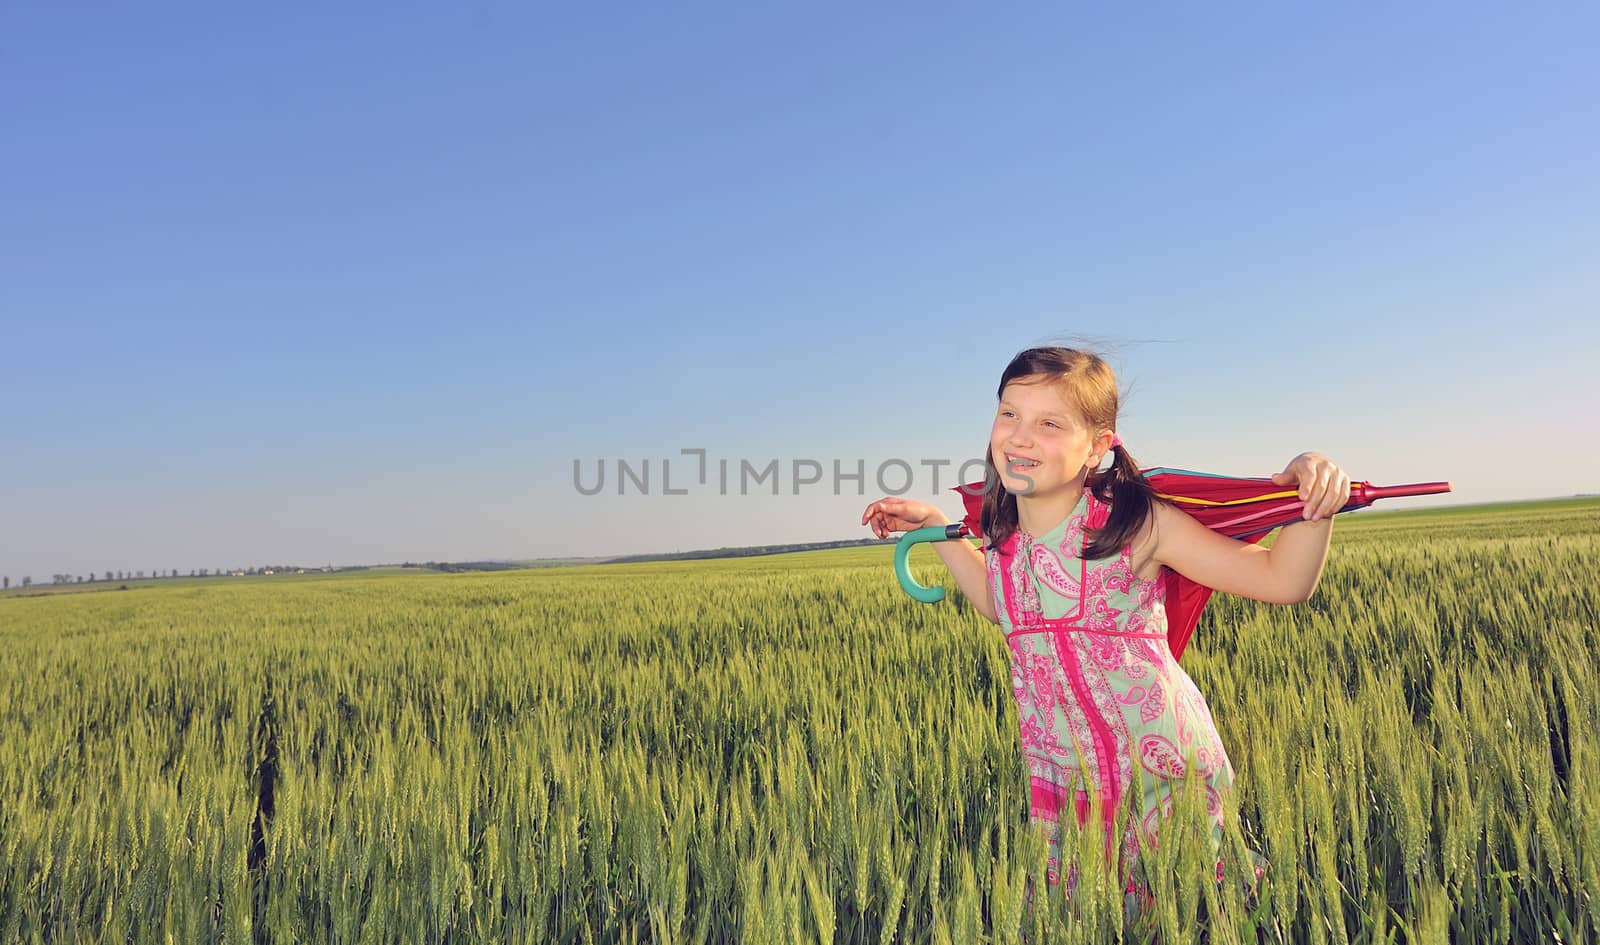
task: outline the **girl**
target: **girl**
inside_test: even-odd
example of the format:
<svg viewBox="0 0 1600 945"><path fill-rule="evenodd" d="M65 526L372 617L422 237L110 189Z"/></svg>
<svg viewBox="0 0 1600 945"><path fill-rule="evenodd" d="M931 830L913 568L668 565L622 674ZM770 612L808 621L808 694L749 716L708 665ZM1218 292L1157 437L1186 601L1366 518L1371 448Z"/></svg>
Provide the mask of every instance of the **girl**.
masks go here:
<svg viewBox="0 0 1600 945"><path fill-rule="evenodd" d="M1050 846L1048 882L1059 883L1063 808L1070 803L1081 826L1095 794L1108 822L1130 790L1132 815L1124 827L1123 870L1130 871L1142 843L1153 843L1156 830L1190 764L1204 783L1214 839L1221 840L1223 794L1234 774L1205 701L1168 649L1161 578L1166 568L1218 590L1273 603L1304 602L1315 589L1328 554L1333 514L1349 499L1350 478L1324 455L1303 452L1271 479L1282 486L1297 482L1305 519L1283 529L1271 549L1223 537L1156 496L1117 433L1118 392L1112 370L1099 356L1070 348L1040 347L1018 353L1003 372L986 459L990 470L980 520L987 543L981 552L963 540L934 545L974 608L1007 632L1023 754L1031 780L1031 820L1043 829ZM892 496L869 504L861 520L881 538L897 531L950 523L942 511L926 503ZM1113 464L1098 468L1109 452Z"/></svg>

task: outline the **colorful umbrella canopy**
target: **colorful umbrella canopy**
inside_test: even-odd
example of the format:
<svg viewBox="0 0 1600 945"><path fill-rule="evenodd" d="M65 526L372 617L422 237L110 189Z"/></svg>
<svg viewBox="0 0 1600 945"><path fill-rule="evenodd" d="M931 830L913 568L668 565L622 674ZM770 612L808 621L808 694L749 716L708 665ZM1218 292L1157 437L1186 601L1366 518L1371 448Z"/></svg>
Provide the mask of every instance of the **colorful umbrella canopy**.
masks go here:
<svg viewBox="0 0 1600 945"><path fill-rule="evenodd" d="M1270 478L1244 478L1160 467L1142 471L1157 493L1211 529L1232 538L1255 544L1276 527L1302 520L1303 505L1296 487L1273 484ZM1180 657L1213 590L1167 569L1165 580L1169 646L1176 659ZM982 481L958 486L967 515L953 526L915 530L902 537L895 564L907 591L920 600L936 600L940 598L911 580L903 561L913 535L925 533L919 540L983 536L980 521L984 485ZM1349 500L1340 513L1366 507L1378 499L1446 493L1452 489L1448 482L1433 482L1381 487L1363 481L1352 483Z"/></svg>

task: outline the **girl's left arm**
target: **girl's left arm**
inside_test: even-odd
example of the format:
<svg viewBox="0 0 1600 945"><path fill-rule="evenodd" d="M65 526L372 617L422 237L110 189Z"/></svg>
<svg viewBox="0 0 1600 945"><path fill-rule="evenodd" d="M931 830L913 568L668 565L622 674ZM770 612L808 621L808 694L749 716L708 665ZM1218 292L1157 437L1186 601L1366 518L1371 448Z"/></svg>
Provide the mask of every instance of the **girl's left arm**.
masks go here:
<svg viewBox="0 0 1600 945"><path fill-rule="evenodd" d="M1284 527L1270 550L1215 533L1182 511L1162 502L1155 503L1155 560L1199 583L1225 592L1273 603L1296 603L1309 599L1319 582L1329 549L1333 514L1345 505L1350 495L1350 479L1336 464L1321 454L1310 452L1295 457L1272 481L1280 485L1298 484L1299 497L1306 503L1302 521Z"/></svg>

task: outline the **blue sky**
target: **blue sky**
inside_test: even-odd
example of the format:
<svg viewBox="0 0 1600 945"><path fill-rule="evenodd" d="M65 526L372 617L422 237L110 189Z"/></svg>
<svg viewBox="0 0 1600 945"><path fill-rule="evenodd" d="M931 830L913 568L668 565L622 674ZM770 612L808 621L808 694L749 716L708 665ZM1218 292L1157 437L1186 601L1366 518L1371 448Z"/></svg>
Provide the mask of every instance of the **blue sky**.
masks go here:
<svg viewBox="0 0 1600 945"><path fill-rule="evenodd" d="M0 575L209 567L611 554L856 537L882 461L981 458L999 374L1012 353L1037 342L1088 337L1107 351L1129 393L1119 428L1140 462L1266 476L1303 449L1318 449L1374 483L1450 478L1464 502L1600 491L1600 455L1592 436L1600 330L1600 72L1593 5L1152 8L1114 15L1106 5L1010 11L804 4L541 9L528 5L68 8L39 4L0 11L0 207ZM661 494L660 468L689 447L732 463L780 461L780 495ZM867 467L866 487L791 486L795 459ZM616 460L653 467L652 494L615 495ZM605 458L613 476L601 495L580 495L572 474ZM929 468L919 467L910 494L931 497Z"/></svg>

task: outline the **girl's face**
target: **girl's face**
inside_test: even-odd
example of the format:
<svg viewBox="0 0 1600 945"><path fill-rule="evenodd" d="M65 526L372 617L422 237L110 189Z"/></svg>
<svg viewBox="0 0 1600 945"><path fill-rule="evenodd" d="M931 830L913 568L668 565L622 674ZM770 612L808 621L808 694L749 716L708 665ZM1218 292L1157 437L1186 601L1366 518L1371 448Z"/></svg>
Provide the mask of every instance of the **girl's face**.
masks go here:
<svg viewBox="0 0 1600 945"><path fill-rule="evenodd" d="M990 437L991 455L1004 486L1013 493L1036 496L1051 493L1081 482L1087 468L1097 466L1109 442L1109 432L1103 438L1105 442L1097 449L1096 437L1063 397L1058 385L1020 379L1006 385L998 406Z"/></svg>

